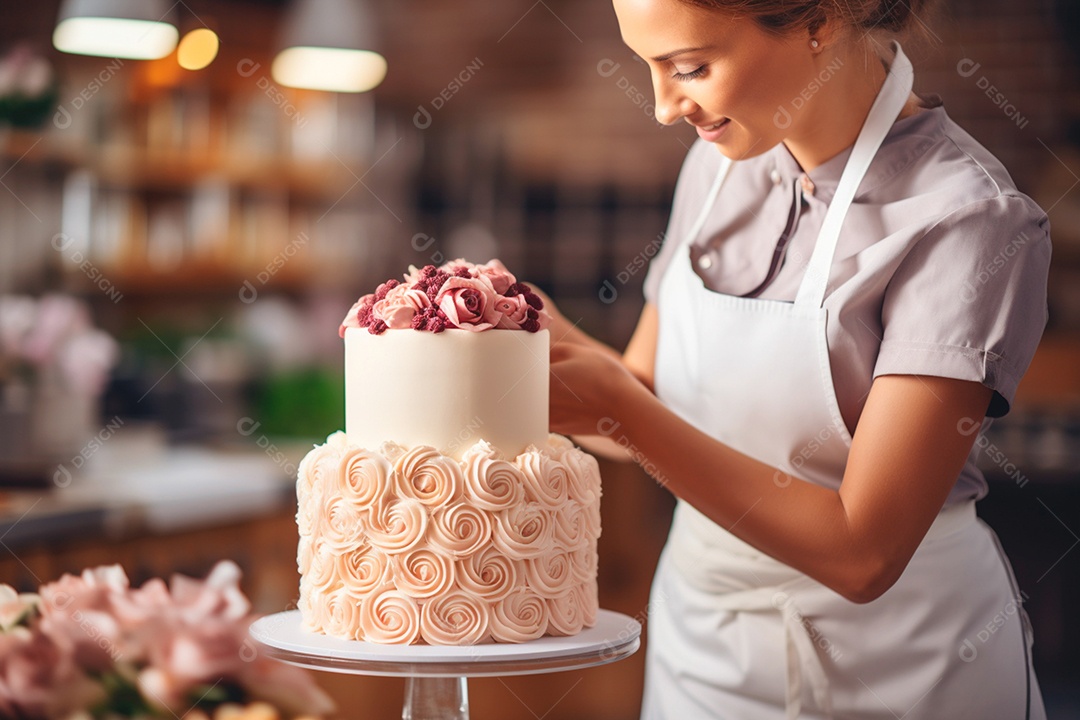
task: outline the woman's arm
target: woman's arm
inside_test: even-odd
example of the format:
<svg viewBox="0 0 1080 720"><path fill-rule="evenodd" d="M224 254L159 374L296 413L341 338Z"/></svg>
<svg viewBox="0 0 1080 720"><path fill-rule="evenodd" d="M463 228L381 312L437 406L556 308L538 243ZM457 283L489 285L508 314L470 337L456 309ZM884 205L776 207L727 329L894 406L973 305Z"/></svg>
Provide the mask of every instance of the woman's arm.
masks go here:
<svg viewBox="0 0 1080 720"><path fill-rule="evenodd" d="M680 419L622 366L584 348L563 347L554 349L552 371L562 379L559 389L553 381L551 417L553 430L575 434L601 431L624 446L670 491L752 546L816 579L853 602L868 602L880 596L897 580L943 504L975 440L958 429L965 418L982 419L992 391L978 383L924 376L883 376L874 381L855 434L841 487L838 492L780 474L778 470L732 450Z"/></svg>
<svg viewBox="0 0 1080 720"><path fill-rule="evenodd" d="M654 392L654 372L658 333L658 314L655 306L649 302L644 307L635 330L622 357L622 363L650 392Z"/></svg>

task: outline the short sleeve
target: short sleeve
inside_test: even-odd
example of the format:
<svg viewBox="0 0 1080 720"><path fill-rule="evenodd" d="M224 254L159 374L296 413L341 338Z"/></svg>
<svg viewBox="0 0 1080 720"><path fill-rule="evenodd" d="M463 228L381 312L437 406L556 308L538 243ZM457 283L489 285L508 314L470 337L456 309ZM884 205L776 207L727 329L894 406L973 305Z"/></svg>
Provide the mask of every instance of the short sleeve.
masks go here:
<svg viewBox="0 0 1080 720"><path fill-rule="evenodd" d="M987 415L995 418L1007 414L1020 380L1031 361L1047 321L1047 279L1051 252L1048 220L1039 207L1023 195L1000 195L970 203L941 219L915 243L896 270L885 291L882 308L883 337L873 375L911 374L936 376L979 382L995 390Z"/></svg>
<svg viewBox="0 0 1080 720"><path fill-rule="evenodd" d="M652 258L644 283L644 295L647 302L655 305L658 301L660 281L675 255L677 248L684 245L685 237L705 199L704 193L710 185L719 162L719 154L715 147L698 139L691 147L680 171L676 186L671 213L660 251Z"/></svg>

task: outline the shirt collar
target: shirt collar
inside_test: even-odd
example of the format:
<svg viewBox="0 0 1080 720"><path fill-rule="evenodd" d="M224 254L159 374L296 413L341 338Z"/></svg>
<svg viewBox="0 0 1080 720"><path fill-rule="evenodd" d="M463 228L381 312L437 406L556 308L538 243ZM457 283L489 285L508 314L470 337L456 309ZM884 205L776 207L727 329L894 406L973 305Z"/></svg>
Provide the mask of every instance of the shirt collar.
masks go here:
<svg viewBox="0 0 1080 720"><path fill-rule="evenodd" d="M924 97L923 110L893 124L859 187L856 199L888 181L924 153L927 147L937 140L940 135L934 131L941 125L944 112L940 98L936 96ZM769 172L776 170L784 185L788 186L807 175L814 191L807 200L817 200L827 204L832 198L853 148L850 146L806 174L783 142L770 151L772 162L768 164Z"/></svg>

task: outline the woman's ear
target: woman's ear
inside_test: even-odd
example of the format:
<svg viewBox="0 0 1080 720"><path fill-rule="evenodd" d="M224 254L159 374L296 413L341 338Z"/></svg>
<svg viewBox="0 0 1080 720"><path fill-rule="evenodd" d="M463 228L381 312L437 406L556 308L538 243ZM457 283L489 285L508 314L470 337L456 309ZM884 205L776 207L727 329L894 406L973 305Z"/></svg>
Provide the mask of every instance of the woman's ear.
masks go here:
<svg viewBox="0 0 1080 720"><path fill-rule="evenodd" d="M819 53L833 45L840 39L840 33L842 30L841 24L834 19L822 18L811 23L806 30L806 40L809 46L815 53Z"/></svg>

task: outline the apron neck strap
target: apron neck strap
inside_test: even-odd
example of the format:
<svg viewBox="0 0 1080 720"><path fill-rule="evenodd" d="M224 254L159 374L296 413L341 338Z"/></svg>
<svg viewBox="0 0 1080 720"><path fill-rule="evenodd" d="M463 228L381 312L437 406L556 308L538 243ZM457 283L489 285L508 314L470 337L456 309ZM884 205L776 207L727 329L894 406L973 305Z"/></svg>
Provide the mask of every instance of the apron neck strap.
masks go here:
<svg viewBox="0 0 1080 720"><path fill-rule="evenodd" d="M710 214L720 190L734 164L730 158L721 155L721 162L714 180L707 194L701 209L694 223L686 235L683 242L688 246L692 244L702 230Z"/></svg>
<svg viewBox="0 0 1080 720"><path fill-rule="evenodd" d="M795 301L796 305L819 307L823 304L832 264L842 225L856 192L881 144L908 100L913 86L913 69L898 43L892 42L895 55L882 88L874 102L856 141L829 206Z"/></svg>

